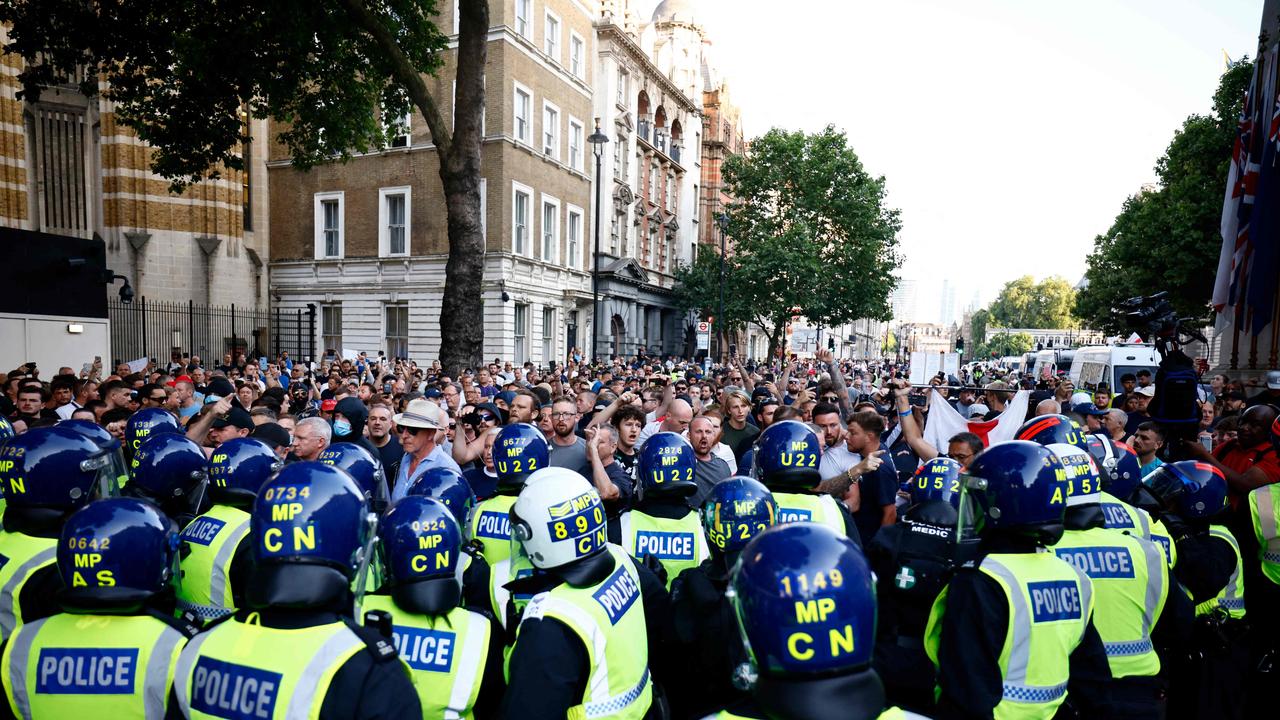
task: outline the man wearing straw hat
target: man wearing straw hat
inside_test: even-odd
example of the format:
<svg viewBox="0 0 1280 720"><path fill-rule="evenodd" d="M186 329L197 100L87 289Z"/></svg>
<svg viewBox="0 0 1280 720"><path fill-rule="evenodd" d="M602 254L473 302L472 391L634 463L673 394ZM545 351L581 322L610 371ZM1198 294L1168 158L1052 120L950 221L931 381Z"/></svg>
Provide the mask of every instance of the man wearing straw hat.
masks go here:
<svg viewBox="0 0 1280 720"><path fill-rule="evenodd" d="M423 398L418 398L409 402L404 412L393 416L399 441L406 451L400 463L392 494L392 502L404 496L415 480L429 469L441 467L451 469L461 475L462 469L437 442L448 426L448 418L438 404Z"/></svg>

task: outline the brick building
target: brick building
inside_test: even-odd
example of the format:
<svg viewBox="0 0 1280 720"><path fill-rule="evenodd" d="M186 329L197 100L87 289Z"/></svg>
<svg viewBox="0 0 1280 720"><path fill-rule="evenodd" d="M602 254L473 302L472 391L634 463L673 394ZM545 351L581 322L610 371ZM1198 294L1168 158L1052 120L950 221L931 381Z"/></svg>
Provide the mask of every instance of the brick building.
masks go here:
<svg viewBox="0 0 1280 720"><path fill-rule="evenodd" d="M592 130L591 65L595 42L590 13L575 0L511 0L492 4L486 72L486 100L482 160L482 208L486 246L483 297L486 355L541 363L564 358L572 346L585 346L591 317L588 233L591 191L589 134ZM425 122L416 112L409 117L409 133L384 150L303 172L292 168L282 148L273 146L269 163L273 233L271 247L271 292L275 303L287 312L313 303L318 305L318 347L427 359L438 357L440 309L448 248L444 195L437 172L438 158ZM451 118L455 52L450 50L438 75L424 78L446 118ZM451 5L445 4L439 26L456 31Z"/></svg>

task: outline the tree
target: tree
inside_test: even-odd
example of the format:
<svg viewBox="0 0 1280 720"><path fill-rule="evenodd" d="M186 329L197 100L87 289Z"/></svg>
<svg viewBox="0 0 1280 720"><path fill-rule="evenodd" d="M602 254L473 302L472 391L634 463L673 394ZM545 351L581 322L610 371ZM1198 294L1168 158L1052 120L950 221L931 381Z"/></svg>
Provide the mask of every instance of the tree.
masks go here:
<svg viewBox="0 0 1280 720"><path fill-rule="evenodd" d="M985 309L980 309L973 313L970 319L970 336L973 347L969 352L976 353L979 346L985 344L986 338L986 330L990 320L990 312Z"/></svg>
<svg viewBox="0 0 1280 720"><path fill-rule="evenodd" d="M751 143L749 155L728 157L722 169L727 192L735 199L726 210L726 233L734 241L734 253L726 262L724 327L737 329L754 322L768 335L771 358L781 345L787 323L795 313L822 325L836 325L861 318L890 319L889 294L897 283L893 273L901 263L897 253L898 211L885 207L885 179L869 175L847 142L846 135L830 126L814 134L773 129ZM706 252L691 266L677 270L678 301L686 310L717 308L720 278L718 254Z"/></svg>
<svg viewBox="0 0 1280 720"><path fill-rule="evenodd" d="M1022 328L1069 328L1078 326L1078 322L1072 314L1075 291L1069 283L1060 277L1055 276L1038 283L1030 276L1023 276L1006 284L989 308L989 322L999 327Z"/></svg>
<svg viewBox="0 0 1280 720"><path fill-rule="evenodd" d="M980 346L980 354L975 354L974 359L990 358L993 354L997 357L1020 355L1030 351L1035 343L1031 335L1024 333L1012 333L1000 332L993 336L990 342Z"/></svg>
<svg viewBox="0 0 1280 720"><path fill-rule="evenodd" d="M154 148L150 166L179 192L192 183L219 176L224 168L244 169L239 149L251 139L239 112L273 119L285 128L277 138L291 154L294 165L303 169L383 147L404 128L381 118L400 118L415 106L426 120L437 152L448 217L449 254L441 318L441 361L452 375L462 366L480 364L484 327L480 310L484 246L480 214L480 147L489 10L487 0L460 0L455 107L452 123L446 121L422 77L440 69L448 39L435 24L434 0L303 0L204 2L197 0L134 0L112 3L88 3L77 0L0 0L0 21L9 27L8 53L20 55L27 63L20 77L23 98L38 99L42 88L75 75L78 68L88 68L81 91L96 94L100 75L108 81L102 94L113 103L117 120Z"/></svg>
<svg viewBox="0 0 1280 720"><path fill-rule="evenodd" d="M1087 262L1086 285L1077 295L1074 312L1089 325L1115 334L1131 330L1112 309L1125 299L1171 288L1171 301L1178 314L1207 321L1221 243L1220 226L1223 193L1242 98L1252 72L1252 63L1245 59L1225 71L1215 95L1213 116L1193 115L1187 118L1156 165L1157 188L1141 190L1127 198L1109 231L1097 236Z"/></svg>

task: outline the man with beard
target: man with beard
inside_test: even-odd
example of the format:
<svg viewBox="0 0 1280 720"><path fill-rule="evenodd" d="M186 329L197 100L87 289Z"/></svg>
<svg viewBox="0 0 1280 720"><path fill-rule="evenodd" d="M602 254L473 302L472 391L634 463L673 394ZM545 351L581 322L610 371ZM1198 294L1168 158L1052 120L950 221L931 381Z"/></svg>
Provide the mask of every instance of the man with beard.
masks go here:
<svg viewBox="0 0 1280 720"><path fill-rule="evenodd" d="M368 439L376 449L387 477L395 478L399 462L404 453L403 447L392 432L393 425L392 421L393 411L390 406L381 403L373 405L369 410L367 423Z"/></svg>
<svg viewBox="0 0 1280 720"><path fill-rule="evenodd" d="M588 462L585 439L576 434L577 422L579 415L573 400L562 396L553 401L552 412L553 433L548 447L550 466L561 467L575 471L588 480L592 478L590 466Z"/></svg>

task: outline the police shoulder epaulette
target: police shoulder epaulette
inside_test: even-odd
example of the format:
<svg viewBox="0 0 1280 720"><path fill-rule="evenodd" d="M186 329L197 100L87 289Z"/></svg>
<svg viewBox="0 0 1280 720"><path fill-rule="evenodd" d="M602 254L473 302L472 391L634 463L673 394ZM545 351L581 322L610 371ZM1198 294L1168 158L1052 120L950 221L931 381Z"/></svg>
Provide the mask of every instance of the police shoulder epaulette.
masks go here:
<svg viewBox="0 0 1280 720"><path fill-rule="evenodd" d="M369 652L376 662L386 662L398 658L398 653L392 640L383 636L381 632L375 628L362 626L351 618L344 617L343 621L366 645Z"/></svg>
<svg viewBox="0 0 1280 720"><path fill-rule="evenodd" d="M207 626L203 626L190 614L184 612L181 617L176 618L171 615L152 608L145 609L147 615L159 620L181 633L189 639L213 626L217 621L212 622Z"/></svg>

